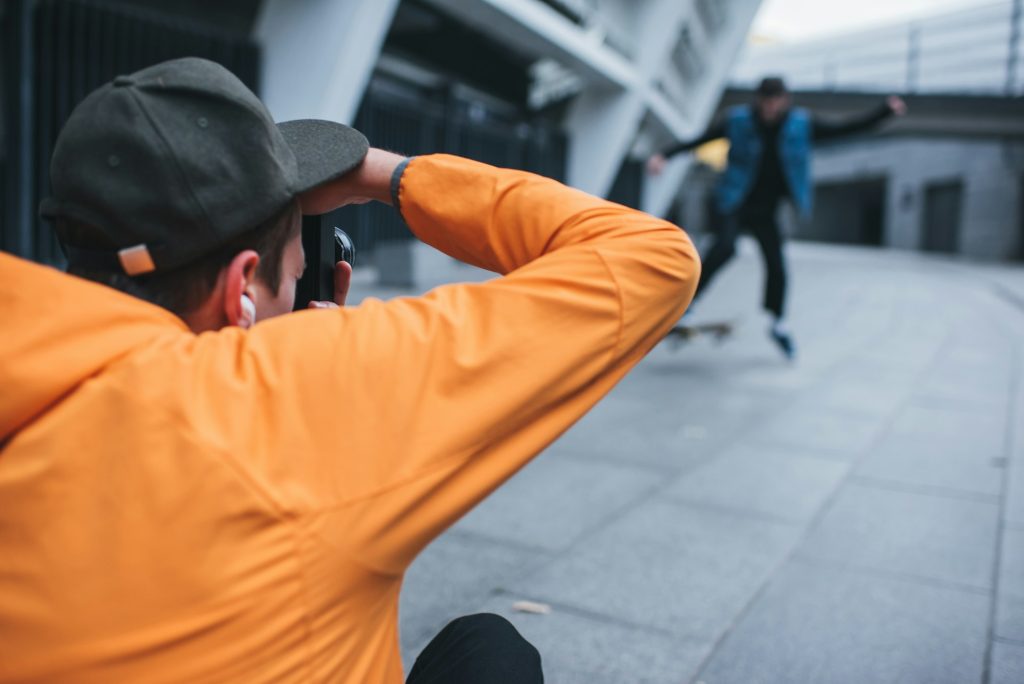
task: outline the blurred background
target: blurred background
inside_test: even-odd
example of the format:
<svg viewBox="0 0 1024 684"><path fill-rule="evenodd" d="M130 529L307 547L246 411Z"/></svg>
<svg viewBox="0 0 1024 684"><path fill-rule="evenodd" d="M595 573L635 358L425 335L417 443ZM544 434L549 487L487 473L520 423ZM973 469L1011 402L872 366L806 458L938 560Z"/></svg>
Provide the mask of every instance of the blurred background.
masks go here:
<svg viewBox="0 0 1024 684"><path fill-rule="evenodd" d="M552 682L1023 682L1024 667L1024 0L482 0L4 0L0 6L0 249L58 266L64 261L50 228L35 217L38 201L48 193L48 161L61 124L84 94L113 77L165 59L193 54L222 62L257 92L277 119L317 117L353 123L376 145L408 154L447 152L537 172L680 223L702 247L714 229L710 197L728 152L721 141L675 157L656 178L643 172L646 158L676 141L697 137L726 107L749 100L763 75L784 76L798 105L838 120L870 109L890 94L903 95L910 112L872 132L815 147L816 210L806 221L787 213L793 327L800 350L797 363L786 363L765 339L759 308L761 261L749 241L701 303L701 316L736 323L736 333L722 345L701 338L676 351L662 344L583 421L427 550L411 570L402 601L402 645L407 664L447 619L483 609L505 614L541 649ZM391 209L360 206L327 217L354 235L360 254L352 297L409 295L446 282L490 278L418 244ZM514 608L521 598L542 605L539 615Z"/></svg>
<svg viewBox="0 0 1024 684"><path fill-rule="evenodd" d="M532 0L497 2L461 0L308 0L227 0L217 3L163 0L6 0L0 8L3 29L0 164L4 209L0 247L53 264L62 261L50 231L34 217L38 200L48 192L47 162L56 135L73 105L104 80L169 57L198 54L222 62L262 96L276 118L323 117L353 123L379 145L412 154L441 150L542 173L599 195L676 219L694 233L707 229L706 196L725 157L721 144L675 161L663 177L645 178L641 163L653 150L699 134L722 108L751 99L751 90L765 73L785 76L799 104L838 117L872 106L887 92L905 95L912 112L878 139L845 141L818 152L815 178L818 210L810 222L789 221L789 233L808 240L958 254L991 261L1024 260L1024 117L1020 3L1013 0L966 2L862 2L848 9L797 0L686 0ZM345 218L367 256L379 241L407 241L408 234L389 212L357 211ZM402 270L402 259L383 267Z"/></svg>

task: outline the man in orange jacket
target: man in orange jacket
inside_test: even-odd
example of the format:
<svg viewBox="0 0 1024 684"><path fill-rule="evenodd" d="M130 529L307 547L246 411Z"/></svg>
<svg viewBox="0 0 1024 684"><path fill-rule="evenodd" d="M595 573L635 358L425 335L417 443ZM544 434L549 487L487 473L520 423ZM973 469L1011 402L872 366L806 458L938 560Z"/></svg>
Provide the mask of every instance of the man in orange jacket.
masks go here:
<svg viewBox="0 0 1024 684"><path fill-rule="evenodd" d="M409 159L371 148L353 129L321 120L274 124L260 101L226 70L205 60L185 58L117 78L82 101L61 133L52 162L53 196L41 210L55 220L72 276L0 253L0 660L0 681L277 682L300 681L401 682L397 609L403 574L422 548L571 426L662 338L689 303L699 276L699 258L685 234L671 224L531 175L441 155ZM303 265L298 216L372 199L393 205L420 239L459 259L505 275L488 283L443 286L422 297L289 313ZM417 660L408 681L541 681L540 656L508 623L495 616L473 616L450 623ZM338 265L338 300L347 288L349 269Z"/></svg>

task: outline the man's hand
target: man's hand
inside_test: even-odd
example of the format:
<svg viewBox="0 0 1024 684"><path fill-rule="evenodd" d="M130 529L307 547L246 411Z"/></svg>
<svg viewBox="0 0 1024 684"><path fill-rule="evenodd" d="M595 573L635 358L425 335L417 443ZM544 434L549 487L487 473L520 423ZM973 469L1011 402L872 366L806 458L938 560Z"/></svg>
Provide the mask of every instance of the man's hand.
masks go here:
<svg viewBox="0 0 1024 684"><path fill-rule="evenodd" d="M662 173L667 163L666 157L659 153L651 156L648 160L646 166L647 172L649 175L656 176Z"/></svg>
<svg viewBox="0 0 1024 684"><path fill-rule="evenodd" d="M362 163L357 167L336 180L326 183L303 194L299 197L303 215L319 215L340 207L355 204L362 204L374 200L391 205L390 181L394 170L405 158L399 155L371 147Z"/></svg>
<svg viewBox="0 0 1024 684"><path fill-rule="evenodd" d="M311 301L307 307L311 309L326 309L343 307L345 305L350 285L352 273L352 267L349 263L339 260L336 264L334 274L334 301Z"/></svg>
<svg viewBox="0 0 1024 684"><path fill-rule="evenodd" d="M904 100L900 96L892 95L887 98L886 103L895 116L904 116L907 111L907 106Z"/></svg>

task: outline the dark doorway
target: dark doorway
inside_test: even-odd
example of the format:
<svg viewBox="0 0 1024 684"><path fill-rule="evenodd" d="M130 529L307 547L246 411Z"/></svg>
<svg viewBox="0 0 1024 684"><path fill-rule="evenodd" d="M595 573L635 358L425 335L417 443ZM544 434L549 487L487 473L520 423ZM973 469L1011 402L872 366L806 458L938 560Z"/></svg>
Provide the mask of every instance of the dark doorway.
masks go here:
<svg viewBox="0 0 1024 684"><path fill-rule="evenodd" d="M886 176L838 183L830 183L817 186L815 208L811 222L798 231L798 238L816 241L869 246L881 246L883 242L886 197L888 182Z"/></svg>
<svg viewBox="0 0 1024 684"><path fill-rule="evenodd" d="M952 254L958 252L963 188L962 180L928 184L925 188L921 248L927 252Z"/></svg>

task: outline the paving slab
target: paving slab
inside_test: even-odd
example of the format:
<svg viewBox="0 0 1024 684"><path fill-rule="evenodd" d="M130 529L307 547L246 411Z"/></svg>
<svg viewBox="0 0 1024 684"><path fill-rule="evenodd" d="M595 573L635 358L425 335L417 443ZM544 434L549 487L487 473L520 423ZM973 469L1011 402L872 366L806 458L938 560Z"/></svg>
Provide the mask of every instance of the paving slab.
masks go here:
<svg viewBox="0 0 1024 684"><path fill-rule="evenodd" d="M482 534L492 538L553 551L567 548L596 526L601 525L607 517L642 498L663 480L661 473L585 459L554 459L545 454L530 464L458 523L454 529ZM573 487L574 496L566 496L566 487Z"/></svg>
<svg viewBox="0 0 1024 684"><path fill-rule="evenodd" d="M543 652L550 682L889 682L1017 682L1024 639L1019 540L1024 526L1024 335L1024 312L1005 303L975 265L889 251L789 244L793 279L790 320L800 349L797 363L786 363L764 335L767 319L759 309L760 263L749 241L741 241L738 258L718 277L695 316L741 322L724 345L701 339L677 349L661 343L597 407L535 462L428 549L412 568L402 597L402 647L407 664L448 619L485 609L507 615ZM429 285L486 275L437 258L424 260ZM546 602L554 612L540 616L509 612L519 598ZM370 293L387 297L410 292L369 287L364 281L353 288L353 300ZM990 681L982 681L985 649L991 649ZM998 588L993 584L998 540L1002 542Z"/></svg>
<svg viewBox="0 0 1024 684"><path fill-rule="evenodd" d="M936 436L923 436L890 433L885 435L865 455L854 470L857 475L884 481L942 489L997 498L1001 495L1006 467L1005 459L997 455L980 453L966 443L946 440Z"/></svg>
<svg viewBox="0 0 1024 684"><path fill-rule="evenodd" d="M864 372L862 364L858 364L856 368L846 369L831 378L827 384L809 390L802 401L808 406L819 406L848 412L855 415L864 414L888 417L907 400L913 389L914 374L900 375L889 374L879 377Z"/></svg>
<svg viewBox="0 0 1024 684"><path fill-rule="evenodd" d="M1012 386L1010 377L1005 373L1006 364L981 365L969 363L942 363L931 376L923 380L918 389L918 393L924 396L974 403L983 406L1004 406L1009 399Z"/></svg>
<svg viewBox="0 0 1024 684"><path fill-rule="evenodd" d="M755 441L766 445L787 446L818 453L824 457L852 460L868 449L885 425L882 417L865 414L853 414L846 410L822 406L817 406L782 414L763 425Z"/></svg>
<svg viewBox="0 0 1024 684"><path fill-rule="evenodd" d="M794 682L825 684L926 682L930 684L980 682L984 665L989 601L984 593L959 590L795 561L787 565L726 638L698 678L706 684L788 684Z"/></svg>
<svg viewBox="0 0 1024 684"><path fill-rule="evenodd" d="M639 684L689 681L713 647L713 642L692 640L632 624L591 616L569 613L555 607L550 614L542 615L515 612L510 608L515 596L497 596L481 607L481 611L497 613L509 619L516 627L541 653L546 682L557 684L620 684L627 682Z"/></svg>
<svg viewBox="0 0 1024 684"><path fill-rule="evenodd" d="M889 429L893 435L939 440L951 446L960 447L982 457L1007 456L1006 431L1007 427L1005 411L996 412L976 407L967 407L920 401L906 407L895 419Z"/></svg>
<svg viewBox="0 0 1024 684"><path fill-rule="evenodd" d="M678 478L664 493L667 497L687 503L705 504L798 523L808 523L846 474L849 466L844 462L826 460L781 447L763 447L748 445L740 445L729 450L703 466Z"/></svg>
<svg viewBox="0 0 1024 684"><path fill-rule="evenodd" d="M697 381L679 368L670 353L656 349L617 387L552 447L558 452L631 465L650 466L667 471L685 471L701 463L771 414L773 407L785 400L778 391L737 392L723 383L730 371L699 381L700 391L694 391Z"/></svg>
<svg viewBox="0 0 1024 684"><path fill-rule="evenodd" d="M1008 482L1004 512L1004 519L1007 524L1017 528L1024 528L1024 460L1019 457L1009 464Z"/></svg>
<svg viewBox="0 0 1024 684"><path fill-rule="evenodd" d="M1003 528L999 574L999 587L1001 591L1018 598L1024 599L1024 529L1014 528Z"/></svg>
<svg viewBox="0 0 1024 684"><path fill-rule="evenodd" d="M1024 381L1019 383L1018 392L1013 405L1014 409L1010 422L1010 452L1008 456L1008 479L1004 512L1004 519L1008 525L1024 529Z"/></svg>
<svg viewBox="0 0 1024 684"><path fill-rule="evenodd" d="M996 609L995 635L1002 639L1009 640L1024 645L1024 598L1012 596L1002 592L997 600Z"/></svg>
<svg viewBox="0 0 1024 684"><path fill-rule="evenodd" d="M885 489L851 483L841 491L831 507L798 550L802 557L825 559L856 567L872 568L991 590L998 515L998 503Z"/></svg>
<svg viewBox="0 0 1024 684"><path fill-rule="evenodd" d="M569 453L587 459L651 466L667 470L682 470L701 460L707 456L707 444L690 440L682 433L679 418L665 407L637 401L630 402L616 401L617 397L627 391L617 388L557 441L553 449L559 453ZM638 367L634 372L646 372Z"/></svg>
<svg viewBox="0 0 1024 684"><path fill-rule="evenodd" d="M800 526L760 520L747 516L692 507L656 500L640 505L591 537L585 546L563 555L533 574L512 582L511 589L526 597L641 624L700 640L714 639L751 598L777 565L784 559L799 538Z"/></svg>
<svg viewBox="0 0 1024 684"><path fill-rule="evenodd" d="M543 552L494 543L452 531L435 540L416 560L407 573L400 599L400 619L403 660L408 668L425 644L452 619L472 612L493 593L518 576L527 573L548 559Z"/></svg>
<svg viewBox="0 0 1024 684"><path fill-rule="evenodd" d="M1024 646L997 642L993 647L990 684L1020 684L1024 679Z"/></svg>

